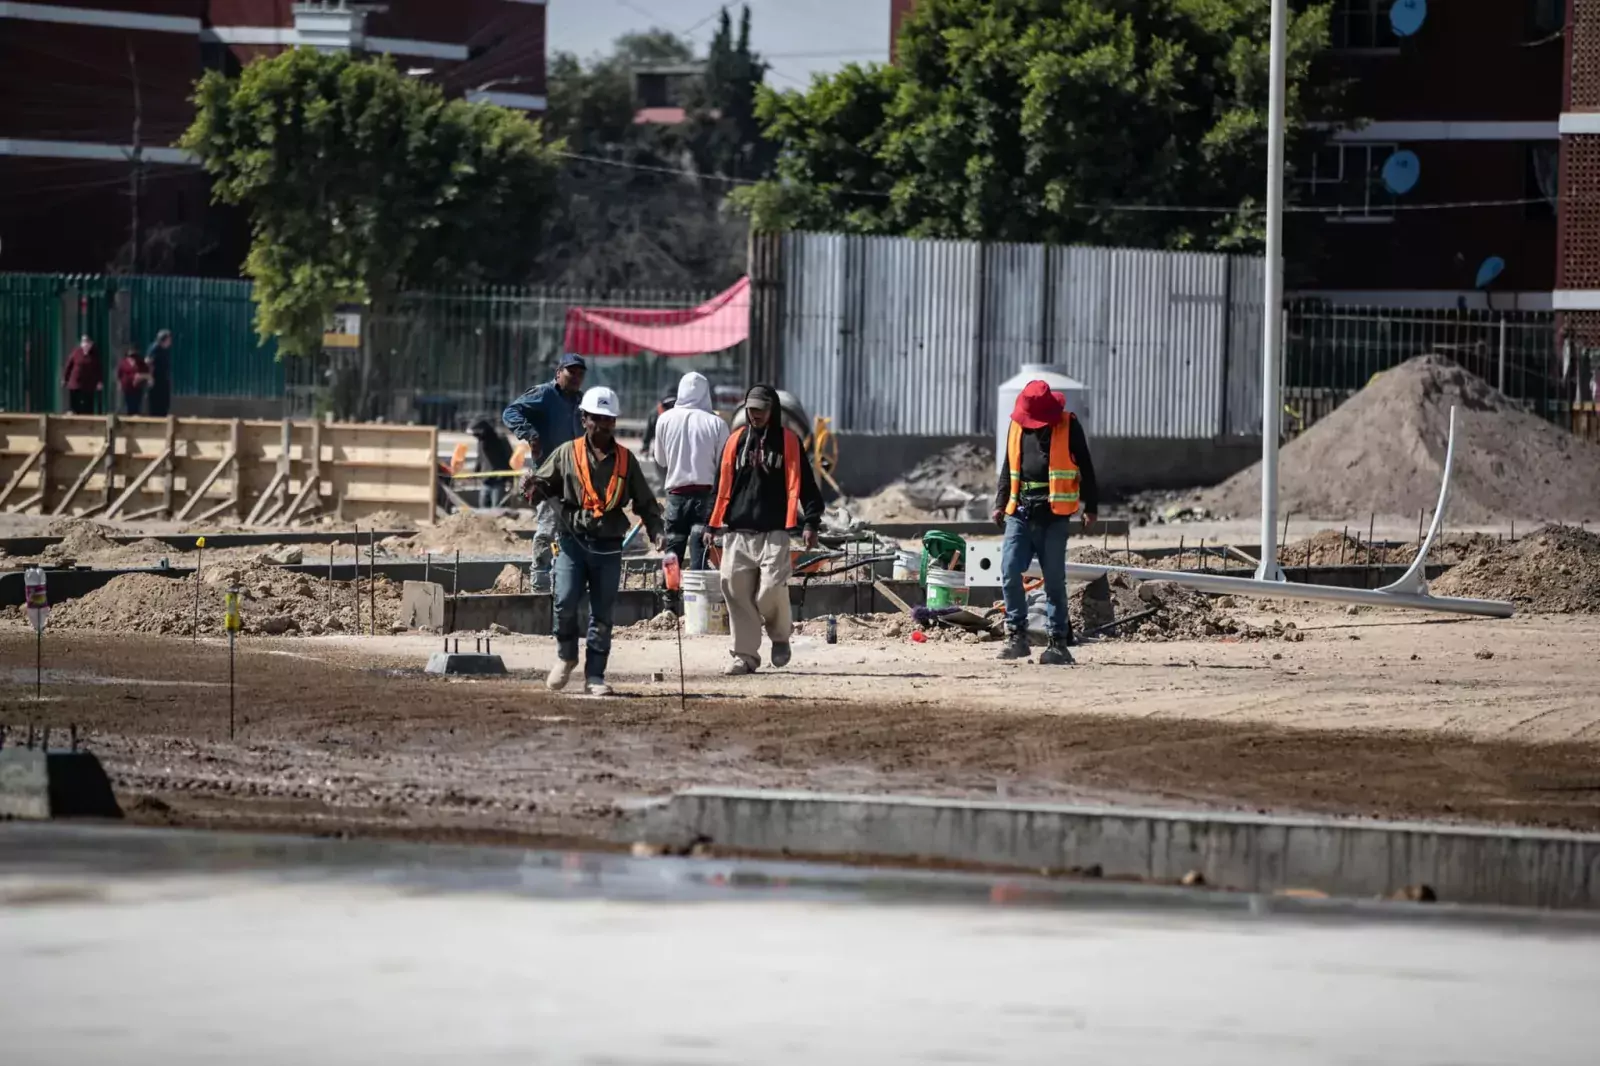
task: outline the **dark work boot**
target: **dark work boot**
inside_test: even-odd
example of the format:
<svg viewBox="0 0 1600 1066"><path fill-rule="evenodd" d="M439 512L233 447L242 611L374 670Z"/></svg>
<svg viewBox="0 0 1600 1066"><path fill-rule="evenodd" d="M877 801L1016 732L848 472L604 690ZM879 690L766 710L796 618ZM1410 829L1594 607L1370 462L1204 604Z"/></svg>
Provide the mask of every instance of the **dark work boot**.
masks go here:
<svg viewBox="0 0 1600 1066"><path fill-rule="evenodd" d="M1002 660L1030 659L1031 651L1026 631L1008 631L1005 644L997 657Z"/></svg>
<svg viewBox="0 0 1600 1066"><path fill-rule="evenodd" d="M1069 638L1056 636L1051 636L1047 648L1042 652L1038 662L1042 665L1074 665L1075 661L1068 647Z"/></svg>

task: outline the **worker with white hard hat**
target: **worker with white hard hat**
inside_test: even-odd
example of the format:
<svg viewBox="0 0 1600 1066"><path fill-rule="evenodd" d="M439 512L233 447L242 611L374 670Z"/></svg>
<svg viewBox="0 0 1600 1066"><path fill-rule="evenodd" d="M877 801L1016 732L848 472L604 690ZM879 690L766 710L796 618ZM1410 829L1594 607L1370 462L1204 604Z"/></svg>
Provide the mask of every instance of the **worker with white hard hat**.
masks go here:
<svg viewBox="0 0 1600 1066"><path fill-rule="evenodd" d="M630 505L652 543L660 547L663 523L659 505L635 457L614 438L619 405L615 392L603 386L587 389L580 403L583 435L559 446L542 462L530 481L530 500L548 500L555 504L559 553L553 566L558 660L546 680L550 690L564 689L578 663L578 607L586 592L590 605L584 673L588 695L606 696L612 691L605 678L612 638L612 618L621 577L623 541L632 525L623 508Z"/></svg>

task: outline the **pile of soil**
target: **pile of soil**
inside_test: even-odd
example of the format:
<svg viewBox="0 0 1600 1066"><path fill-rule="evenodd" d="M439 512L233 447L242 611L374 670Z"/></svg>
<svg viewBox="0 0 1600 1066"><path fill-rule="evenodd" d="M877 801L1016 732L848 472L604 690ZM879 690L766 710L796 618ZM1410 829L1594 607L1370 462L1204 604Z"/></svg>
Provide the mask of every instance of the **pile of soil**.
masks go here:
<svg viewBox="0 0 1600 1066"><path fill-rule="evenodd" d="M48 563L59 565L89 557L101 558L121 551L123 546L110 539L110 534L117 532L110 527L82 519L65 519L48 527L46 535L63 537L61 541L48 547L41 557Z"/></svg>
<svg viewBox="0 0 1600 1066"><path fill-rule="evenodd" d="M375 529L381 532L406 531L418 529L418 525L412 518L402 513L391 510L386 510L377 512L366 517L360 522L363 528Z"/></svg>
<svg viewBox="0 0 1600 1066"><path fill-rule="evenodd" d="M200 634L224 633L224 593L235 584L242 589L241 615L245 634L283 635L351 632L355 630L357 591L360 597L361 631L369 629L369 589L364 580L356 590L350 582L331 582L258 564L241 567L208 567L199 584ZM54 608L48 624L55 628L186 635L193 632L197 584L192 577L166 577L149 573L123 574L99 589ZM379 632L390 632L395 626L401 598L399 587L379 576L374 587Z"/></svg>
<svg viewBox="0 0 1600 1066"><path fill-rule="evenodd" d="M1507 600L1523 610L1536 613L1600 613L1600 536L1574 527L1548 526L1527 538L1475 550L1431 585L1431 592L1441 595Z"/></svg>
<svg viewBox="0 0 1600 1066"><path fill-rule="evenodd" d="M507 563L498 574L490 591L499 594L520 594L526 591L526 578L522 570L515 564Z"/></svg>
<svg viewBox="0 0 1600 1066"><path fill-rule="evenodd" d="M1424 354L1378 376L1365 389L1283 448L1280 454L1280 507L1299 515L1327 519L1432 513L1442 477L1451 405L1457 409L1457 447L1447 519L1453 523L1485 523L1520 517L1551 520L1600 519L1600 448L1527 412L1477 377L1442 356ZM1257 465L1200 495L1199 505L1218 515L1243 516L1259 513L1260 471Z"/></svg>
<svg viewBox="0 0 1600 1066"><path fill-rule="evenodd" d="M898 613L855 615L840 615L835 617L835 638L838 643L870 642L877 643L904 639L915 628L910 618ZM795 623L794 633L825 640L827 631L827 621L824 616Z"/></svg>
<svg viewBox="0 0 1600 1066"><path fill-rule="evenodd" d="M473 512L460 512L450 516L412 538L392 541L392 549L419 555L427 553L453 553L458 550L464 555L490 555L519 554L528 549L528 543L514 534L508 522Z"/></svg>
<svg viewBox="0 0 1600 1066"><path fill-rule="evenodd" d="M1113 574L1075 590L1070 597L1073 621L1078 633L1086 633L1117 620L1145 614L1142 619L1100 634L1103 639L1148 642L1209 639L1240 634L1242 628L1238 622L1218 610L1213 597L1164 581L1137 582L1119 574Z"/></svg>
<svg viewBox="0 0 1600 1066"><path fill-rule="evenodd" d="M850 501L847 506L853 515L868 522L917 521L950 515L947 509L935 510L929 505L938 500L945 489L954 489L977 496L973 509L984 514L988 512L995 487L995 457L991 450L963 442L922 460L903 476L872 495Z"/></svg>

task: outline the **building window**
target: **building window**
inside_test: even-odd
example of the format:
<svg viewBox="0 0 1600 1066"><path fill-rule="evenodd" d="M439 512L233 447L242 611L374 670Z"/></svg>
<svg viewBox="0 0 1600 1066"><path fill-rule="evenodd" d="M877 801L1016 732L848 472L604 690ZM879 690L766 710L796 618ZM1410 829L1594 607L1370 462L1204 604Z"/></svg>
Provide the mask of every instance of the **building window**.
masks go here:
<svg viewBox="0 0 1600 1066"><path fill-rule="evenodd" d="M1353 50L1368 49L1391 49L1399 46L1390 21L1391 0L1337 0L1331 14L1331 44L1333 48Z"/></svg>
<svg viewBox="0 0 1600 1066"><path fill-rule="evenodd" d="M1557 142L1538 142L1526 146L1525 158L1524 200L1530 201L1525 205L1525 214L1528 219L1551 218L1555 216L1558 196L1559 148Z"/></svg>
<svg viewBox="0 0 1600 1066"><path fill-rule="evenodd" d="M1526 38L1531 41L1544 40L1558 34L1564 29L1566 0L1527 0L1527 17L1528 21Z"/></svg>
<svg viewBox="0 0 1600 1066"><path fill-rule="evenodd" d="M1384 163L1398 148L1395 144L1326 144L1314 154L1304 183L1307 187L1311 204L1322 209L1325 217L1335 221L1392 221L1395 197L1384 184L1382 170Z"/></svg>

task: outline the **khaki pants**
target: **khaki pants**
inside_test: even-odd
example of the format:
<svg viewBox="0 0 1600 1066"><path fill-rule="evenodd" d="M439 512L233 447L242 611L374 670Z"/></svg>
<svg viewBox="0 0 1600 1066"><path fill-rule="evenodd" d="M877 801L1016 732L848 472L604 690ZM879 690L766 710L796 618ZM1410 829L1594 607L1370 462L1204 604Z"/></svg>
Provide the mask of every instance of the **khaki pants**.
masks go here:
<svg viewBox="0 0 1600 1066"><path fill-rule="evenodd" d="M791 635L790 601L787 583L791 573L790 538L786 530L764 534L728 532L723 539L720 573L720 586L727 605L733 640L733 653L753 667L759 665L762 631L775 643L788 643Z"/></svg>

